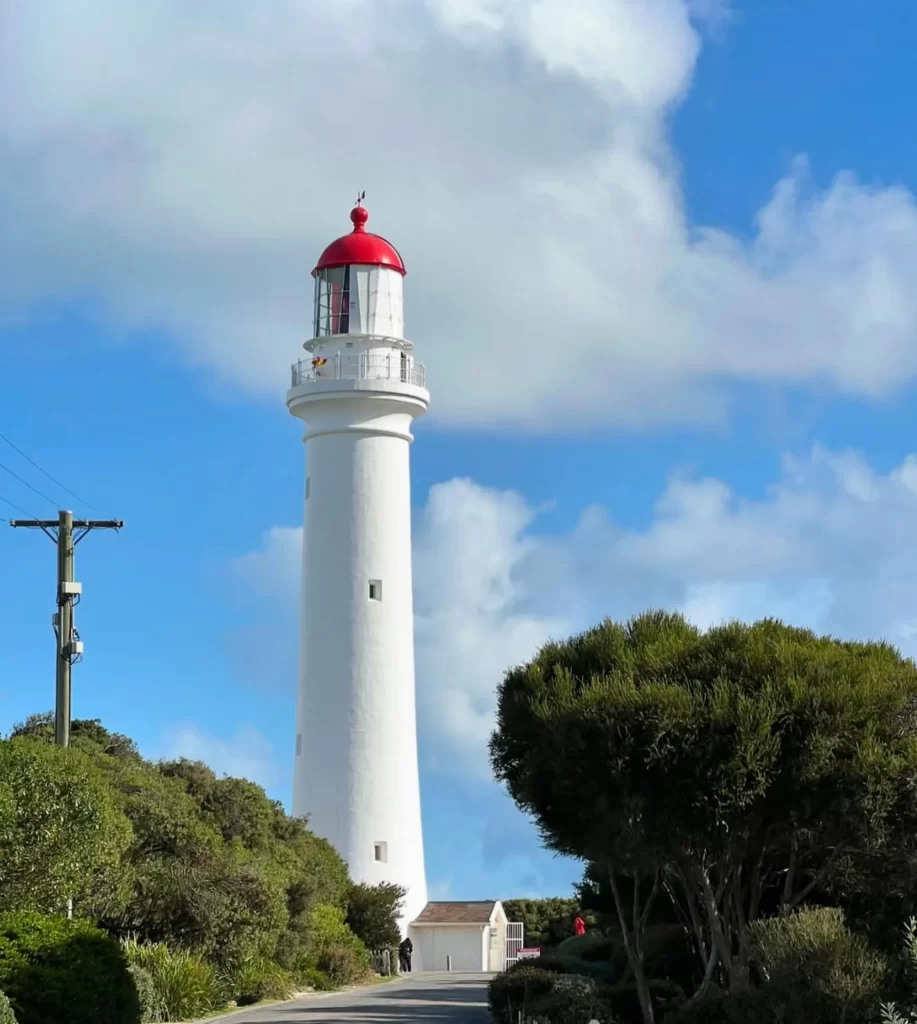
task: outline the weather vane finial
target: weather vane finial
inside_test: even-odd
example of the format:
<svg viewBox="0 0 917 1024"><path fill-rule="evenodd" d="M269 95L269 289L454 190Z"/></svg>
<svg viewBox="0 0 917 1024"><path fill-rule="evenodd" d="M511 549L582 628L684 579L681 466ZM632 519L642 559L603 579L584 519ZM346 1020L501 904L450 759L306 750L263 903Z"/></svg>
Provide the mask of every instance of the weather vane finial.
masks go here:
<svg viewBox="0 0 917 1024"><path fill-rule="evenodd" d="M365 198L366 193L364 189L363 191L358 194L355 204L357 207L361 206L362 202Z"/></svg>

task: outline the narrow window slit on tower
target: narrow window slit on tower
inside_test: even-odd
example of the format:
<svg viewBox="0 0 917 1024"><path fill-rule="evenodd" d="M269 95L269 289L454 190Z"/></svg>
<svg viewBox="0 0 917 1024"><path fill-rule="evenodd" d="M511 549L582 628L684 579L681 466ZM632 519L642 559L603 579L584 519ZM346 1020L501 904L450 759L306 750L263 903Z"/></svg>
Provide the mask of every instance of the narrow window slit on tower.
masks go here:
<svg viewBox="0 0 917 1024"><path fill-rule="evenodd" d="M382 598L382 584L381 580L369 580L369 596L370 600L379 601L381 602Z"/></svg>
<svg viewBox="0 0 917 1024"><path fill-rule="evenodd" d="M305 482L305 499L308 500L310 496L311 486L311 479L308 475Z"/></svg>
<svg viewBox="0 0 917 1024"><path fill-rule="evenodd" d="M385 863L387 862L387 842L376 842L374 846L375 861Z"/></svg>
<svg viewBox="0 0 917 1024"><path fill-rule="evenodd" d="M296 756L300 756L302 752L302 733L296 735Z"/></svg>

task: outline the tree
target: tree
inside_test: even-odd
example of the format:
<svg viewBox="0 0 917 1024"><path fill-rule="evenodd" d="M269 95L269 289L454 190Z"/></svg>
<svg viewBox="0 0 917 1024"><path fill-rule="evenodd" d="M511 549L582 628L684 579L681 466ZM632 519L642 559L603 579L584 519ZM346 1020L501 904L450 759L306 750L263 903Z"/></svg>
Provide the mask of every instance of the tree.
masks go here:
<svg viewBox="0 0 917 1024"><path fill-rule="evenodd" d="M104 753L113 756L138 760L140 756L134 741L128 737L118 733L112 733L104 727L98 719L87 720L77 719L71 723L71 746L91 754ZM40 740L50 743L54 743L54 716L50 711L31 715L23 722L16 725L11 732L10 738L23 737Z"/></svg>
<svg viewBox="0 0 917 1024"><path fill-rule="evenodd" d="M621 625L609 621L564 643L547 644L530 663L508 672L499 691L497 728L490 743L493 768L520 807L533 815L548 847L604 867L646 1022L655 1019L642 961L643 934L659 893L666 890L695 942L704 977L695 998L700 998L716 974L727 988L747 985L747 927L765 912L787 913L826 886L843 858L863 861L882 856L915 821L917 668L886 644L842 643L768 619L750 626L735 623L702 633L679 616L655 612ZM628 900L617 882L623 873L634 880Z"/></svg>
<svg viewBox="0 0 917 1024"><path fill-rule="evenodd" d="M547 947L554 946L574 934L573 922L580 905L576 899L555 897L553 898L503 900L503 907L508 920L521 922L523 926L524 940L527 946Z"/></svg>
<svg viewBox="0 0 917 1024"><path fill-rule="evenodd" d="M119 811L109 785L88 756L80 752L22 738L0 741L0 910L25 910L56 911L71 897L78 900L117 871L121 856L131 842L131 828Z"/></svg>
<svg viewBox="0 0 917 1024"><path fill-rule="evenodd" d="M347 903L346 923L371 951L398 947L401 939L399 921L407 891L403 887L393 883L382 883L375 886L364 884L351 885Z"/></svg>
<svg viewBox="0 0 917 1024"><path fill-rule="evenodd" d="M0 910L57 910L72 895L75 916L100 921L110 933L142 941L161 941L203 953L227 978L266 961L295 967L314 938L316 907L344 918L351 883L343 860L327 842L310 833L305 820L291 817L257 785L246 780L218 777L204 764L184 759L154 764L141 758L131 739L110 732L96 719L73 722L73 747L67 750L54 746L51 716L35 714L13 730L16 738L0 741Z"/></svg>

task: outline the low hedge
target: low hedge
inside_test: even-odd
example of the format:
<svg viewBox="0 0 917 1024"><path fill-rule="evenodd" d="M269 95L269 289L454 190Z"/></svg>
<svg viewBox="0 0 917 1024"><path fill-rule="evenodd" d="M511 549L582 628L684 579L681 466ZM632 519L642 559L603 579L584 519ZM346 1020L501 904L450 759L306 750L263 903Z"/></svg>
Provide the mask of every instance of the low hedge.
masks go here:
<svg viewBox="0 0 917 1024"><path fill-rule="evenodd" d="M488 1001L494 1024L516 1024L517 1016L520 1011L528 1010L534 1002L552 992L558 977L557 973L532 966L530 962L520 963L497 975L492 979L488 987Z"/></svg>
<svg viewBox="0 0 917 1024"><path fill-rule="evenodd" d="M576 975L590 978L599 983L611 983L614 977L612 964L605 962L589 961L570 956L555 953L544 955L524 961L519 961L508 970L517 971L525 967L531 967L557 974L568 975Z"/></svg>
<svg viewBox="0 0 917 1024"><path fill-rule="evenodd" d="M519 1012L549 1024L587 1024L591 1021L606 1022L640 1020L641 1014L635 986L631 984L610 985L582 974L543 969L533 960L512 967L492 980L489 987L488 1000L495 1024L517 1024ZM684 1002L684 993L678 984L663 980L649 980L649 987L659 1018L676 1009Z"/></svg>
<svg viewBox="0 0 917 1024"><path fill-rule="evenodd" d="M6 992L19 1024L140 1024L141 1010L137 991L120 944L89 922L36 914L9 913L0 915L0 988Z"/></svg>

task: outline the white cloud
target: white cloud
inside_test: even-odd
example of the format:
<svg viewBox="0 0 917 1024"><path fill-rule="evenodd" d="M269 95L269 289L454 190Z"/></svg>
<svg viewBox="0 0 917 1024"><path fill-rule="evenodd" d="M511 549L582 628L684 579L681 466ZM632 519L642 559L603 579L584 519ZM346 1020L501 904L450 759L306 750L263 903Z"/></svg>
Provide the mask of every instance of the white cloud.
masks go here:
<svg viewBox="0 0 917 1024"><path fill-rule="evenodd" d="M208 734L195 725L188 723L173 726L164 739L162 757L170 759L182 757L205 763L219 776L225 775L250 780L269 790L278 780L277 760L271 744L259 731L249 726L241 726L230 739L224 739Z"/></svg>
<svg viewBox="0 0 917 1024"><path fill-rule="evenodd" d="M808 188L804 163L795 166L759 215L750 241L689 221L667 132L667 114L688 90L702 40L698 26L723 15L719 0L279 0L267 6L233 0L67 3L19 4L0 35L0 318L49 296L90 296L121 328L164 326L189 359L276 401L308 327L312 260L343 227L351 189L369 188L372 226L393 237L408 259L409 326L431 373L435 415L441 422L553 430L607 423L637 427L682 421L715 422L728 415L732 381L822 383L846 394L881 398L913 379L916 369L917 206L907 189L866 187L844 172L824 192Z"/></svg>
<svg viewBox="0 0 917 1024"><path fill-rule="evenodd" d="M673 475L644 530L623 529L601 508L586 509L573 530L561 535L538 531L538 512L516 493L488 489L462 478L432 487L415 533L415 604L419 714L425 764L438 771L487 776L486 740L492 727L495 691L505 669L528 658L547 638L567 635L608 615L622 620L651 607L678 608L703 627L735 617L750 620L770 615L839 636L886 639L917 655L917 456L911 456L885 476L876 472L855 452L833 453L817 446L806 459L786 458L781 476L762 500L741 499L722 481ZM239 561L250 577L283 592L288 636L295 636L292 595L299 573L299 531L273 530L267 535L265 548Z"/></svg>

